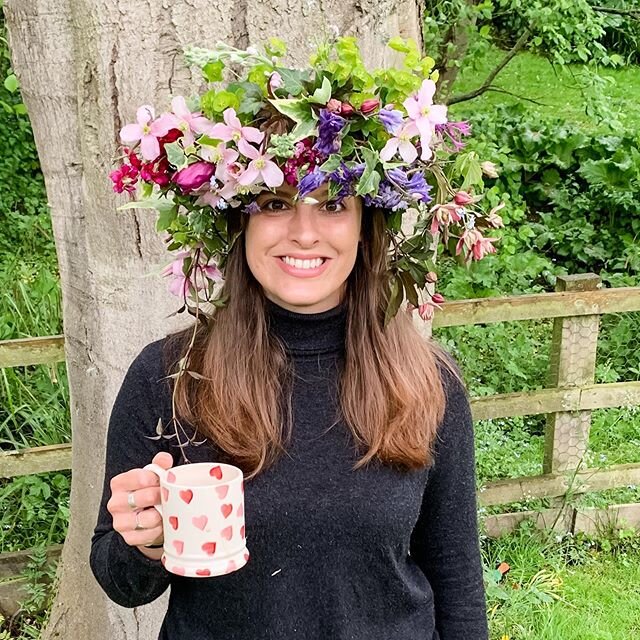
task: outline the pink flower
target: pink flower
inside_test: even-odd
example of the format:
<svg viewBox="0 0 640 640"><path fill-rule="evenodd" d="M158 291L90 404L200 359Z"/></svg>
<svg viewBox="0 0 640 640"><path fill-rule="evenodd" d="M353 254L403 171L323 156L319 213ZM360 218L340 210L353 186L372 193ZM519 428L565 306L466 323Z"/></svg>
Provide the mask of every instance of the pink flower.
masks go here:
<svg viewBox="0 0 640 640"><path fill-rule="evenodd" d="M185 298L190 290L200 291L208 287L208 280L214 282L219 282L223 279L220 271L215 263L209 265L206 257L201 251L199 262L191 269L191 273L189 279L184 273L185 260L190 257L193 257L191 251L182 251L177 253L174 261L162 270L162 275L172 278L168 286L168 290L174 295Z"/></svg>
<svg viewBox="0 0 640 640"><path fill-rule="evenodd" d="M440 226L447 227L450 223L459 222L462 218L462 213L464 212L464 208L453 203L435 205L430 211L430 213L434 213L430 230L431 234L434 235L439 231Z"/></svg>
<svg viewBox="0 0 640 640"><path fill-rule="evenodd" d="M179 171L174 176L174 182L182 189L183 193L196 190L209 181L215 170L215 165L204 161L199 161L187 166Z"/></svg>
<svg viewBox="0 0 640 640"><path fill-rule="evenodd" d="M172 99L171 105L173 113L169 114L167 119L171 121L172 127L181 130L184 134L182 139L184 147L192 145L195 139L193 133L203 134L212 127L213 123L205 117L199 112L192 113L188 108L184 96L177 96Z"/></svg>
<svg viewBox="0 0 640 640"><path fill-rule="evenodd" d="M482 236L482 233L475 228L465 229L456 246L456 255L459 255L464 246L467 250L467 262L473 259L478 260L482 259L486 255L492 253L496 253L496 250L492 243L498 240L498 238L486 238Z"/></svg>
<svg viewBox="0 0 640 640"><path fill-rule="evenodd" d="M247 126L243 127L234 109L230 107L223 112L223 117L225 124L218 123L209 128L207 134L211 137L226 142L233 141L237 142L244 140L249 142L258 143L262 142L264 135L259 129Z"/></svg>
<svg viewBox="0 0 640 640"><path fill-rule="evenodd" d="M171 120L164 115L154 121L155 113L153 107L149 105L143 105L137 111L136 115L137 119L137 123L125 125L121 130L120 135L122 142L132 142L141 141L141 153L144 158L149 161L156 159L160 154L160 145L157 139L166 135L171 128Z"/></svg>
<svg viewBox="0 0 640 640"><path fill-rule="evenodd" d="M281 169L271 159L272 155L262 153L243 139L238 142L238 148L243 155L251 160L246 170L238 177L238 184L245 186L255 184L260 180L269 187L274 187L281 186L284 180L284 175Z"/></svg>
<svg viewBox="0 0 640 640"><path fill-rule="evenodd" d="M402 128L399 130L398 134L390 139L380 153L380 159L387 163L398 152L405 163L410 164L417 158L418 152L411 140L414 137L419 133L415 123L411 121L403 122Z"/></svg>
<svg viewBox="0 0 640 640"><path fill-rule="evenodd" d="M420 89L417 94L406 99L403 103L409 117L416 125L420 134L422 150L421 159L428 160L432 155L432 151L430 147L430 142L433 134L434 126L447 123L447 107L444 105L433 105L433 98L436 88L435 83L431 80L425 79L422 84Z"/></svg>

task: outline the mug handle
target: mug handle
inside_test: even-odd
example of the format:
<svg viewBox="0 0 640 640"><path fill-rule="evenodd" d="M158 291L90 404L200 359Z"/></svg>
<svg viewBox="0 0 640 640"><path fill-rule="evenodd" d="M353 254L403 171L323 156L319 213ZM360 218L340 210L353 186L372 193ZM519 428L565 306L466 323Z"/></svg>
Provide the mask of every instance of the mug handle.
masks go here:
<svg viewBox="0 0 640 640"><path fill-rule="evenodd" d="M156 474L159 478L161 482L166 479L168 471L156 464L151 463L147 465L142 469L151 471ZM154 507L158 512L163 517L163 513L161 504L155 504Z"/></svg>

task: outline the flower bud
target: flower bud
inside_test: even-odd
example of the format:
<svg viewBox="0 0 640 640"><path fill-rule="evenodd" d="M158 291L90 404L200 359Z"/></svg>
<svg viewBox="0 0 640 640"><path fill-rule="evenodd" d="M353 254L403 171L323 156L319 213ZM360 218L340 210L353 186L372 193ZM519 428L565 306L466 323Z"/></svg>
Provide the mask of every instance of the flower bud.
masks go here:
<svg viewBox="0 0 640 640"><path fill-rule="evenodd" d="M454 195L454 202L458 205L465 205L470 203L474 201L473 197L465 191L460 191Z"/></svg>
<svg viewBox="0 0 640 640"><path fill-rule="evenodd" d="M363 115L367 115L375 111L379 107L380 103L379 99L375 98L376 99L369 99L364 101L361 106L360 110Z"/></svg>
<svg viewBox="0 0 640 640"><path fill-rule="evenodd" d="M436 283L438 279L437 274L431 271L426 274L426 275L425 279L426 283Z"/></svg>
<svg viewBox="0 0 640 640"><path fill-rule="evenodd" d="M443 296L439 293L435 293L432 297L432 301L437 304L440 304L444 302L445 300Z"/></svg>
<svg viewBox="0 0 640 640"><path fill-rule="evenodd" d="M328 102L326 106L326 109L330 112L334 113L338 113L341 111L341 107L342 105L341 101L334 98L331 98Z"/></svg>
<svg viewBox="0 0 640 640"><path fill-rule="evenodd" d="M352 115L355 111L355 109L350 104L343 102L341 104L340 114L343 116L347 116Z"/></svg>
<svg viewBox="0 0 640 640"><path fill-rule="evenodd" d="M480 164L480 166L483 172L487 177L492 178L498 178L499 176L497 170L497 166L493 162L489 161L485 161Z"/></svg>
<svg viewBox="0 0 640 640"><path fill-rule="evenodd" d="M183 192L191 191L197 189L209 181L215 170L215 165L211 163L200 161L192 164L182 169L175 174L174 179L175 183L181 188Z"/></svg>

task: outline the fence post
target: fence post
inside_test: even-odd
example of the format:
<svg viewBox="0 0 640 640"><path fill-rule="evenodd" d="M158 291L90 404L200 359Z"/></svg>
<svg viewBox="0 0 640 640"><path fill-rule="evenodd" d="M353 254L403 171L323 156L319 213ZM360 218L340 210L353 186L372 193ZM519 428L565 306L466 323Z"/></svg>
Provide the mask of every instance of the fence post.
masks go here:
<svg viewBox="0 0 640 640"><path fill-rule="evenodd" d="M585 315L572 317L556 318L554 322L550 360L549 381L551 387L564 387L581 386L594 383L596 354L600 315ZM545 446L543 466L543 473L555 473L573 470L578 467L588 447L589 433L591 421L591 411L571 411L548 414L545 432ZM600 284L600 276L591 273L557 277L556 291L590 291L598 288Z"/></svg>

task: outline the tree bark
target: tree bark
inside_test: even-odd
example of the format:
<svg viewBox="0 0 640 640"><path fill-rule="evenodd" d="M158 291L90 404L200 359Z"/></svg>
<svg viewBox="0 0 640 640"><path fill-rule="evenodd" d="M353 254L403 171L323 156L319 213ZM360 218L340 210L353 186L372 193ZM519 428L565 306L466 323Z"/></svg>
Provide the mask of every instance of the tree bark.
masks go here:
<svg viewBox="0 0 640 640"><path fill-rule="evenodd" d="M240 46L257 44L272 34L287 40L294 64L304 66L316 36L331 32L358 37L369 65L393 64L396 54L381 45L392 35L412 37L421 44L419 9L415 0L231 0L226 3L217 0L6 0L4 6L14 66L33 127L51 209L63 295L63 316L70 390L73 443L73 478L71 496L71 521L58 573L59 589L43 639L91 640L156 639L166 607L166 595L146 607L128 610L109 601L96 583L88 564L90 539L95 523L102 484L107 422L113 400L130 361L145 344L189 322L190 318L166 318L178 305L156 273L169 259L154 229L155 216L146 211L115 211L124 200L113 193L107 176L116 153L120 127L134 120L136 106L149 102L164 111L172 94L191 93L198 81L184 65L180 50L188 42L204 46L218 39Z"/></svg>

